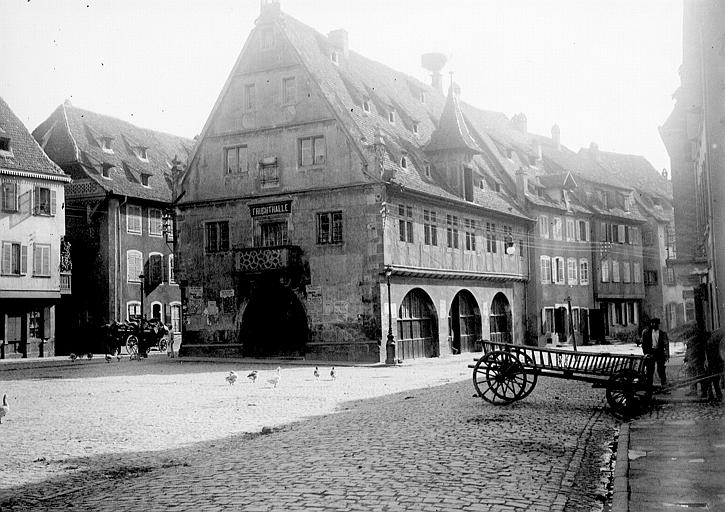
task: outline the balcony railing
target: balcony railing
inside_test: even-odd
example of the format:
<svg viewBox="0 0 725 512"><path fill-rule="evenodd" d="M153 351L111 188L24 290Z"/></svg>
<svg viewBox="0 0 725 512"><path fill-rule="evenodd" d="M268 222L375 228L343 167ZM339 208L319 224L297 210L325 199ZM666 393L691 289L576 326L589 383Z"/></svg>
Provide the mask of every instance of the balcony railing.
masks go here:
<svg viewBox="0 0 725 512"><path fill-rule="evenodd" d="M236 250L234 255L235 259L235 271L242 273L249 273L289 269L298 265L300 261L302 252L300 246L285 245L287 246L263 247L256 247Z"/></svg>
<svg viewBox="0 0 725 512"><path fill-rule="evenodd" d="M70 294L72 290L72 272L60 272L60 290L61 294Z"/></svg>

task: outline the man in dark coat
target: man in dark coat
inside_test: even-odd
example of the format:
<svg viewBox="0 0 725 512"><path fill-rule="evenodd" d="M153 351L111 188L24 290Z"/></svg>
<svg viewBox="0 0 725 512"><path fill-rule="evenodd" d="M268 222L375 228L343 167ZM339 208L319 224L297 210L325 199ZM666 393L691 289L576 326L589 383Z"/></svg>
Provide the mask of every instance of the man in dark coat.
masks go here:
<svg viewBox="0 0 725 512"><path fill-rule="evenodd" d="M661 385L665 386L667 381L665 365L669 358L669 340L666 332L659 330L660 319L653 317L650 321L650 326L643 331L641 339L642 350L645 355L652 355L652 359L647 367L647 376L648 382L652 383L655 366L656 365L659 378Z"/></svg>
<svg viewBox="0 0 725 512"><path fill-rule="evenodd" d="M708 339L705 350L707 365L707 373L708 377L704 384L703 397L707 397L713 400L722 401L723 395L720 385L720 380L723 369L723 358L721 354L723 350L723 339L725 339L725 328L721 328L714 331Z"/></svg>

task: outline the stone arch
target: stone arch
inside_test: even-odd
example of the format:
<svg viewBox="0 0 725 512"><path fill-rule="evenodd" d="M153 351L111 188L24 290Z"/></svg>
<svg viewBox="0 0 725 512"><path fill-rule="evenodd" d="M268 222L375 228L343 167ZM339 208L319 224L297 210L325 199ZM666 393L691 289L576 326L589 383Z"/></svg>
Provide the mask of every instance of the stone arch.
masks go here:
<svg viewBox="0 0 725 512"><path fill-rule="evenodd" d="M475 350L477 343L481 338L481 334L482 326L480 309L472 293L468 290L462 289L453 298L449 312L449 334L452 353L470 352Z"/></svg>
<svg viewBox="0 0 725 512"><path fill-rule="evenodd" d="M398 310L396 347L398 359L410 359L426 357L435 357L439 355L438 348L438 329L437 312L429 295L420 288L414 288L405 295Z"/></svg>
<svg viewBox="0 0 725 512"><path fill-rule="evenodd" d="M491 305L489 318L490 320L490 335L491 341L498 342L511 343L513 338L512 335L512 320L511 307L508 299L501 291L494 296Z"/></svg>

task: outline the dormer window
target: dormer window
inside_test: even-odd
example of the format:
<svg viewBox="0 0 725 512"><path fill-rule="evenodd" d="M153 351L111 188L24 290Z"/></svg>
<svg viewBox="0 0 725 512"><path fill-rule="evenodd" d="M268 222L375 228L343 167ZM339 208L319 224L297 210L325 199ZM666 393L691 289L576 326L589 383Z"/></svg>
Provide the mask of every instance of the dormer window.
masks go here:
<svg viewBox="0 0 725 512"><path fill-rule="evenodd" d="M396 114L394 110L390 110L388 113L388 120L390 124L395 124L396 120Z"/></svg>
<svg viewBox="0 0 725 512"><path fill-rule="evenodd" d="M425 92L421 91L419 95L419 99L422 104L425 104L426 102L426 97Z"/></svg>
<svg viewBox="0 0 725 512"><path fill-rule="evenodd" d="M0 137L0 151L6 152L10 152L10 139L6 137Z"/></svg>
<svg viewBox="0 0 725 512"><path fill-rule="evenodd" d="M406 156L404 154L401 158L400 165L402 168L407 169L408 165L408 161Z"/></svg>
<svg viewBox="0 0 725 512"><path fill-rule="evenodd" d="M506 148L506 154L507 158L511 159L513 156L513 152L511 148Z"/></svg>
<svg viewBox="0 0 725 512"><path fill-rule="evenodd" d="M135 148L135 153L138 158L143 161L148 161L147 152L148 148L141 146L139 146Z"/></svg>
<svg viewBox="0 0 725 512"><path fill-rule="evenodd" d="M275 43L274 36L274 30L270 27L262 30L260 40L260 46L262 50L267 50L273 48Z"/></svg>
<svg viewBox="0 0 725 512"><path fill-rule="evenodd" d="M110 170L113 166L111 164L107 163L103 163L102 166L101 173L103 178L110 179Z"/></svg>
<svg viewBox="0 0 725 512"><path fill-rule="evenodd" d="M496 182L494 182L493 185L493 190L496 192L500 192L501 188L500 189L500 184Z"/></svg>
<svg viewBox="0 0 725 512"><path fill-rule="evenodd" d="M111 145L113 140L113 138L109 137L102 137L101 140L101 147L104 152L108 153L112 153L114 152Z"/></svg>
<svg viewBox="0 0 725 512"><path fill-rule="evenodd" d="M479 187L482 191L483 190L485 189L485 180L481 179L479 182Z"/></svg>
<svg viewBox="0 0 725 512"><path fill-rule="evenodd" d="M333 50L330 55L331 60L334 64L338 65L339 63L339 56L337 51L335 50Z"/></svg>
<svg viewBox="0 0 725 512"><path fill-rule="evenodd" d="M419 134L419 124L418 122L414 122L412 126L412 130L415 135Z"/></svg>
<svg viewBox="0 0 725 512"><path fill-rule="evenodd" d="M425 175L427 178L431 178L431 168L430 164L425 164Z"/></svg>
<svg viewBox="0 0 725 512"><path fill-rule="evenodd" d="M365 99L362 104L362 107L364 112L369 113L371 112L370 101L371 100Z"/></svg>
<svg viewBox="0 0 725 512"><path fill-rule="evenodd" d="M150 186L149 185L149 179L151 175L149 174L143 173L142 172L140 176L141 178L141 184L146 187Z"/></svg>

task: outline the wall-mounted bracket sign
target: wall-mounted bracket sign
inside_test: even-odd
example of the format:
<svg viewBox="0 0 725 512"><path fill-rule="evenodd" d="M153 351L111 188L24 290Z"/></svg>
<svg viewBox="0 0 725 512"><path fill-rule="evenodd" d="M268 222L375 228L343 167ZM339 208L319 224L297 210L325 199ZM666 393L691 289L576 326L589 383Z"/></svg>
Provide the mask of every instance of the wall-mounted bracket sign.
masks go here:
<svg viewBox="0 0 725 512"><path fill-rule="evenodd" d="M279 214L289 214L291 211L291 200L278 202L250 205L249 204L251 217L256 217Z"/></svg>

